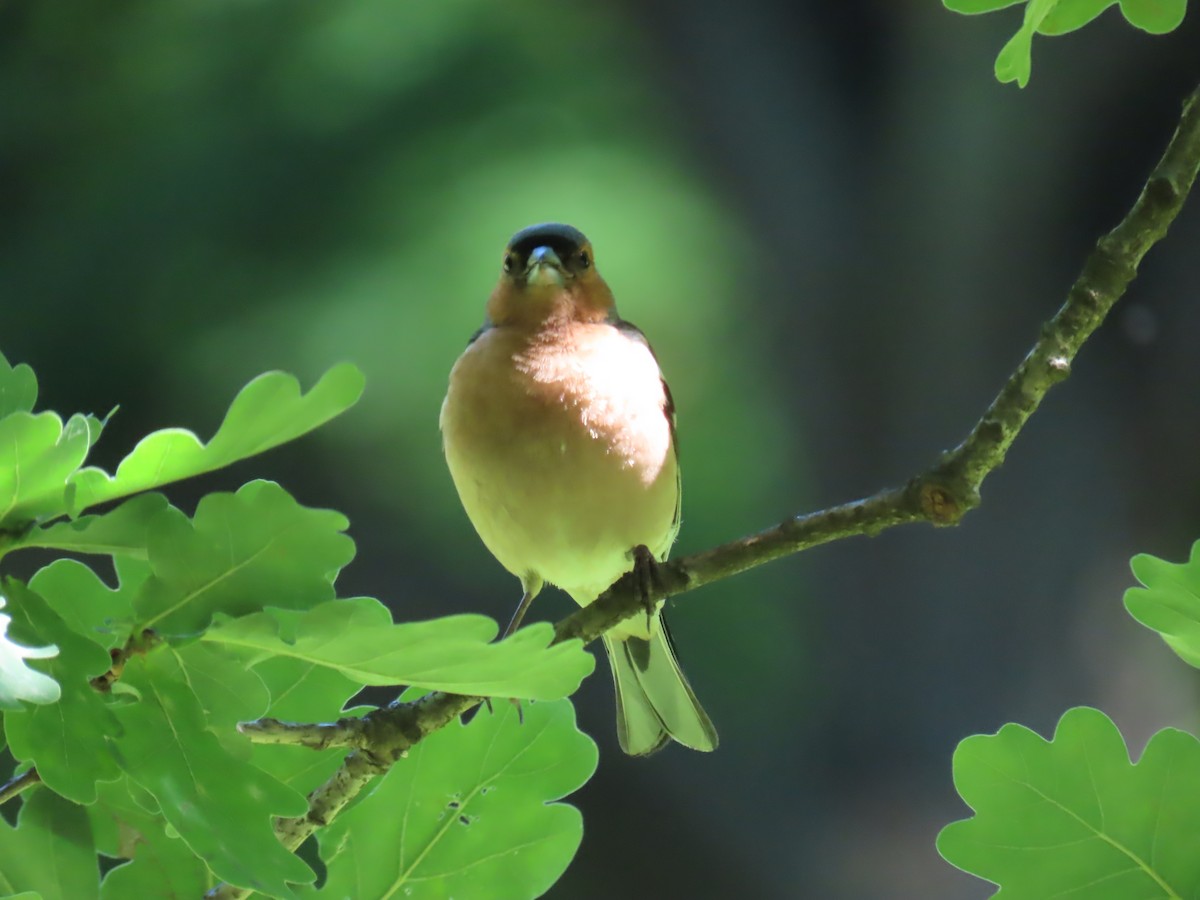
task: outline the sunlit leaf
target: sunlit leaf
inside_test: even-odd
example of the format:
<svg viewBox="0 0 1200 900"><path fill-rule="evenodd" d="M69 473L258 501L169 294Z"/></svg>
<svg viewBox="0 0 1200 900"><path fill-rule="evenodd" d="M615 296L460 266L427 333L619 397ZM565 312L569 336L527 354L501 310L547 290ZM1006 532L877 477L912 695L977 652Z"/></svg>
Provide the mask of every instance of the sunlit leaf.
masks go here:
<svg viewBox="0 0 1200 900"><path fill-rule="evenodd" d="M1016 81L1021 88L1027 85L1030 75L1033 34L1060 35L1077 30L1095 19L1108 8L1118 3L1125 18L1131 25L1153 34L1162 34L1175 30L1185 18L1187 0L1027 0L1021 27L1005 45L998 56L995 65L996 78L1002 82ZM990 12L1014 5L1022 0L942 0L948 9L965 14L977 14Z"/></svg>
<svg viewBox="0 0 1200 900"><path fill-rule="evenodd" d="M1160 634L1165 642L1185 661L1200 669L1200 540L1194 544L1188 562L1177 564L1170 563L1148 554L1139 554L1131 559L1131 568L1144 587L1127 589L1124 598L1125 607L1135 620Z"/></svg>
<svg viewBox="0 0 1200 900"><path fill-rule="evenodd" d="M1051 35L1060 35L1079 29L1093 20L1109 7L1117 4L1118 0L1060 0L1045 17L1038 28L1040 33Z"/></svg>
<svg viewBox="0 0 1200 900"><path fill-rule="evenodd" d="M193 521L170 506L153 519L148 545L153 576L144 583L134 603L141 626L169 634L189 634L205 629L215 611L238 616L269 605L306 609L333 597L333 581L338 571L352 559L355 545L343 532L349 523L339 512L303 508L284 490L273 482L255 481L244 486L235 494L213 493L200 500Z"/></svg>
<svg viewBox="0 0 1200 900"><path fill-rule="evenodd" d="M243 659L226 652L218 645L194 642L175 650L178 661L189 685L195 693L209 723L215 729L232 731L237 722L260 717L267 712L270 696L266 685L258 673L247 668Z"/></svg>
<svg viewBox="0 0 1200 900"><path fill-rule="evenodd" d="M145 558L147 553L148 530L153 520L168 504L165 496L155 493L134 497L104 515L87 515L74 520L63 520L44 527L32 529L16 545L69 551L77 553L123 555Z"/></svg>
<svg viewBox="0 0 1200 900"><path fill-rule="evenodd" d="M301 394L298 381L287 373L271 372L254 379L236 396L215 436L205 445L192 432L179 428L161 430L145 437L119 465L115 476L93 467L82 469L70 480L75 489L72 509L74 513L105 501L135 493L226 466L238 460L264 452L316 428L357 402L363 387L363 375L353 365L345 364L330 369L307 394Z"/></svg>
<svg viewBox="0 0 1200 900"><path fill-rule="evenodd" d="M38 388L34 371L26 364L10 365L5 357L0 352L0 418L6 417L15 412L31 412L36 401Z"/></svg>
<svg viewBox="0 0 1200 900"><path fill-rule="evenodd" d="M972 15L990 12L1025 2L1025 0L943 0L945 8L961 14Z"/></svg>
<svg viewBox="0 0 1200 900"><path fill-rule="evenodd" d="M1130 24L1152 34L1164 34L1175 30L1182 22L1186 14L1187 0L1120 0L1122 13Z"/></svg>
<svg viewBox="0 0 1200 900"><path fill-rule="evenodd" d="M54 611L65 620L74 631L109 649L124 643L129 634L133 616L132 598L139 586L149 574L149 564L139 561L120 561L117 566L121 584L117 590L110 589L92 569L77 560L59 559L39 570L30 581L30 587L41 596Z"/></svg>
<svg viewBox="0 0 1200 900"><path fill-rule="evenodd" d="M106 649L73 631L47 604L43 598L14 579L6 579L3 589L11 602L15 621L45 641L53 641L61 651L47 663L48 670L62 688L58 702L9 712L3 721L11 752L19 761L35 763L42 781L53 790L78 803L92 803L96 797L96 782L114 780L119 774L110 739L119 732L119 724L102 697L88 682L107 671L111 663Z"/></svg>
<svg viewBox="0 0 1200 900"><path fill-rule="evenodd" d="M996 734L970 737L960 743L953 761L955 785L976 816L945 827L936 842L940 853L952 864L1000 886L999 896L1021 900L1071 896L1096 900L1125 900L1155 897L1193 897L1200 880L1200 808L1193 799L1200 794L1200 742L1185 732L1166 728L1151 739L1137 765L1132 764L1119 730L1101 711L1078 707L1064 714L1051 742L1020 725L1007 724Z"/></svg>
<svg viewBox="0 0 1200 900"><path fill-rule="evenodd" d="M568 696L594 668L594 659L575 641L549 646L555 632L549 623L532 624L499 643L492 643L499 631L494 620L480 615L459 615L415 623L393 623L388 609L372 598L334 600L302 614L274 609L237 619L220 618L205 634L203 639L270 655L285 656L334 669L363 685L412 685L467 694L548 700Z"/></svg>
<svg viewBox="0 0 1200 900"><path fill-rule="evenodd" d="M0 420L0 525L14 528L37 519L60 515L67 511L68 480L83 462L91 443L89 418L79 415L73 416L65 425L55 412L38 413L16 412Z"/></svg>
<svg viewBox="0 0 1200 900"><path fill-rule="evenodd" d="M12 618L8 614L0 613L0 709L21 709L21 700L39 704L48 704L57 702L61 695L60 687L54 679L27 666L26 659L47 659L58 655L57 646L27 647L14 642L7 633ZM0 594L0 610L6 606L7 599Z"/></svg>
<svg viewBox="0 0 1200 900"><path fill-rule="evenodd" d="M596 745L576 728L572 704L567 701L526 704L523 724L511 704L498 704L494 713L481 712L466 726L455 723L425 739L394 765L375 791L320 833L321 853L328 866L328 880L320 891L304 891L318 897L402 897L420 900L454 897L463 900L522 900L541 896L557 880L575 854L582 836L582 819L576 808L555 801L579 788L594 772L597 760Z"/></svg>

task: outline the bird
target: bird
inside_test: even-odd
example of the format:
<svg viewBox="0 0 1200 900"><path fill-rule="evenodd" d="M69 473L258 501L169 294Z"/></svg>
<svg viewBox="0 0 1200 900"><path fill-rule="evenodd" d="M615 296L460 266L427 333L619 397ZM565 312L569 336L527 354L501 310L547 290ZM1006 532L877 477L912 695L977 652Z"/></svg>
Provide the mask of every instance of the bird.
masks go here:
<svg viewBox="0 0 1200 900"><path fill-rule="evenodd" d="M650 344L639 329L619 317L611 290L597 269L593 247L583 233L568 224L542 223L518 231L503 250L498 281L486 303L486 319L452 367L439 421L445 458L462 505L487 550L522 584L522 598L504 635L511 633L546 583L559 587L581 606L591 603L641 558L664 561L679 531L681 487L673 400ZM709 752L718 746L718 734L681 669L661 608L614 625L603 637L616 691L618 745L631 756L648 756L672 740L692 749Z"/></svg>

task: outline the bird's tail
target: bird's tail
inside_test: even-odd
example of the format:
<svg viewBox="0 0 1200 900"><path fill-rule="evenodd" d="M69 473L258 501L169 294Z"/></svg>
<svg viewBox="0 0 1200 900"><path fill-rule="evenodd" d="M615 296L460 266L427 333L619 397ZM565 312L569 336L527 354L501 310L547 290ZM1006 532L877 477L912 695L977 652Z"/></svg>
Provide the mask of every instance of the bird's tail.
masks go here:
<svg viewBox="0 0 1200 900"><path fill-rule="evenodd" d="M718 737L712 722L701 706L680 667L664 620L660 619L658 631L650 638L604 636L604 642L612 668L616 697L618 737L621 748L630 755L641 756L655 752L672 739L687 747L702 751L712 751L718 746Z"/></svg>

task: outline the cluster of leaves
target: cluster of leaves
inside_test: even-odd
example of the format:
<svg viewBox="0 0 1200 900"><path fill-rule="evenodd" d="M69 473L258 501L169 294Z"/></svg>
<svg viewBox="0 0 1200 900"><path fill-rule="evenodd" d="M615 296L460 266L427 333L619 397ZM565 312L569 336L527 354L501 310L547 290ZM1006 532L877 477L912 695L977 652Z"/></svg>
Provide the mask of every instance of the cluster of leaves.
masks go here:
<svg viewBox="0 0 1200 900"><path fill-rule="evenodd" d="M938 838L938 850L951 864L1000 885L1004 898L1086 897L1090 900L1194 897L1200 889L1200 802L1200 739L1172 727L1155 733L1135 765L1117 728L1100 710L1079 707L1066 712L1049 742L1021 725L1007 724L996 734L969 737L958 746L953 763L956 788L977 815L945 827ZM1172 564L1145 554L1135 557L1131 567L1144 587L1127 590L1124 605L1135 619L1157 632L1185 662L1200 668L1200 542L1195 543L1188 563Z"/></svg>
<svg viewBox="0 0 1200 900"><path fill-rule="evenodd" d="M995 64L995 74L998 81L1005 83L1016 81L1020 87L1026 86L1030 77L1032 44L1035 33L1051 36L1061 35L1077 30L1092 21L1111 6L1119 6L1122 14L1130 25L1152 34L1163 34L1175 30L1182 22L1186 13L1187 0L943 0L946 7L955 12L970 15L985 13L1025 3L1024 18L1019 29L1000 51Z"/></svg>
<svg viewBox="0 0 1200 900"><path fill-rule="evenodd" d="M0 360L0 557L31 548L69 553L40 569L26 584L9 576L0 582L0 709L9 759L0 758L0 781L35 769L40 782L7 806L0 822L0 894L47 898L195 896L220 881L274 896L493 896L478 886L503 882L507 897L538 896L562 873L582 838L579 813L556 801L585 782L596 766L596 746L576 729L569 696L594 665L576 641L551 647L552 627L540 622L497 644L495 621L473 614L399 625L375 598L336 599L334 577L355 555L343 515L303 507L276 483L260 481L202 498L191 517L151 490L269 449L317 427L356 402L363 378L353 366L335 367L304 395L292 376L264 374L241 391L207 445L186 430L168 429L145 437L111 474L83 463L105 424L92 416L33 412L38 388L32 370ZM309 722L336 719L363 685L395 685L543 701L526 707L523 726L509 703L430 737L319 837L324 881L276 840L272 817L304 815L306 796L341 764L340 752L250 744L235 723L266 715ZM112 559L113 585L75 557Z"/></svg>

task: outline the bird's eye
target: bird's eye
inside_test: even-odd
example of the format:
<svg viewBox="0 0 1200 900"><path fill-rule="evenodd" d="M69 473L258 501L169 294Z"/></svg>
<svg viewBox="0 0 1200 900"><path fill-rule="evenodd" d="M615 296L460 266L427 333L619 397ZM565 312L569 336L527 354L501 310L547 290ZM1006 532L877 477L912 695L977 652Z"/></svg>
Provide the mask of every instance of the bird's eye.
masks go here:
<svg viewBox="0 0 1200 900"><path fill-rule="evenodd" d="M580 268L585 269L589 268L591 264L591 258L588 252L585 250L579 253L578 259Z"/></svg>
<svg viewBox="0 0 1200 900"><path fill-rule="evenodd" d="M512 254L506 254L503 263L503 271L506 273L510 273L513 271L514 265Z"/></svg>

